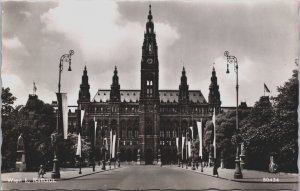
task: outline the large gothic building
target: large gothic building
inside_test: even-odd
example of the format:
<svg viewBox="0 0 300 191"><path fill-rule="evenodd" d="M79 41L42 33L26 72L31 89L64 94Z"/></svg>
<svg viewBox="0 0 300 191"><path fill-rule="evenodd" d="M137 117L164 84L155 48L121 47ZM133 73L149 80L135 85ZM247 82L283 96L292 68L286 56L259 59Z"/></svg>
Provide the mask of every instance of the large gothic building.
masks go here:
<svg viewBox="0 0 300 191"><path fill-rule="evenodd" d="M209 86L208 102L205 98L200 90L190 90L188 84L187 75L184 67L182 68L181 81L178 89L170 90L159 89L159 67L158 48L150 4L148 18L142 49L140 77L140 89L122 89L119 82L118 71L116 67L114 69L110 89L99 89L97 93L91 99L87 68L84 68L78 99L78 110L85 110L82 127L76 129L85 136L93 138L94 120L97 120L96 141L96 159L100 160L104 156L103 149L111 142L106 140L110 138L110 130L117 136L117 149L121 161L136 161L139 149L141 162L147 164L152 164L157 162L157 157L160 151L162 156L162 160L166 162L177 161L176 137L180 137L185 135L191 125L197 133L196 122L202 119L203 123L208 119L211 119L214 109L219 113L221 103L215 68L212 69L211 83ZM69 122L73 128L79 124L80 112L69 114Z"/></svg>

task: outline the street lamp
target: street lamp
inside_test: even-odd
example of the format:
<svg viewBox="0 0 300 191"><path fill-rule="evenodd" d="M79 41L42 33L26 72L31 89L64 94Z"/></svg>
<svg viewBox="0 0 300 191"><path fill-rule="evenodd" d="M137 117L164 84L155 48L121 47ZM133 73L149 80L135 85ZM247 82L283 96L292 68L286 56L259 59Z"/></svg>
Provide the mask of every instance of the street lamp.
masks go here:
<svg viewBox="0 0 300 191"><path fill-rule="evenodd" d="M61 96L60 97L61 79L61 73L63 70L63 63L65 62L69 62L69 66L68 71L71 71L71 57L74 53L74 51L70 49L69 54L65 54L61 56L59 64L59 74L58 91L57 96L58 94L58 100L57 105L58 103L57 116L57 123L55 132L52 134L51 135L51 140L53 147L54 158L53 161L53 170L51 176L51 178L59 179L60 178L60 174L58 158L57 156L58 154L58 144L59 138L62 134L61 133L61 127L62 123L60 117L62 109Z"/></svg>
<svg viewBox="0 0 300 191"><path fill-rule="evenodd" d="M227 70L226 72L228 75L229 71L229 64L234 64L234 70L236 73L236 138L237 136L236 142L237 146L235 164L235 169L234 178L237 179L241 179L243 178L243 174L242 174L240 166L239 153L239 143L240 145L238 138L239 129L238 122L238 87L239 89L238 80L238 61L236 57L234 56L229 55L229 52L227 51L225 51L224 54L227 59Z"/></svg>

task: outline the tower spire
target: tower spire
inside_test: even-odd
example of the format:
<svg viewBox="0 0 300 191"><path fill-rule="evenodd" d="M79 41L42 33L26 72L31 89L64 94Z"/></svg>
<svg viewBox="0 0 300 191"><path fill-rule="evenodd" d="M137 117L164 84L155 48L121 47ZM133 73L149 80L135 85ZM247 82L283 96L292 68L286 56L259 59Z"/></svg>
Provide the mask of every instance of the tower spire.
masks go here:
<svg viewBox="0 0 300 191"><path fill-rule="evenodd" d="M151 4L150 2L149 7L149 11L148 20L151 21L153 17L152 17Z"/></svg>
<svg viewBox="0 0 300 191"><path fill-rule="evenodd" d="M80 87L78 100L78 104L80 102L89 102L90 100L90 91L89 93L90 86L88 81L88 77L86 63L83 71L82 80Z"/></svg>
<svg viewBox="0 0 300 191"><path fill-rule="evenodd" d="M181 82L179 86L179 102L183 103L187 103L189 100L189 90L188 92L189 87L187 83L187 80L185 68L183 65L181 80Z"/></svg>
<svg viewBox="0 0 300 191"><path fill-rule="evenodd" d="M209 102L210 104L214 104L216 107L220 107L221 103L220 98L219 86L217 82L217 78L215 69L214 65L213 65L211 81L211 83L209 87Z"/></svg>
<svg viewBox="0 0 300 191"><path fill-rule="evenodd" d="M110 93L110 101L113 102L119 102L120 100L120 88L118 74L117 68L115 65L114 74L112 78L112 83Z"/></svg>

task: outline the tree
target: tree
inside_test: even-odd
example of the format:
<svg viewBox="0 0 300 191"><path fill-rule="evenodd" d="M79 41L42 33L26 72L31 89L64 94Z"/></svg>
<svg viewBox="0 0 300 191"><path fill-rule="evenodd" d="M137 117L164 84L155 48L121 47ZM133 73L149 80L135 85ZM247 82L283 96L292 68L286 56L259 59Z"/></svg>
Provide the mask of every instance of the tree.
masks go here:
<svg viewBox="0 0 300 191"><path fill-rule="evenodd" d="M23 137L25 142L26 160L28 170L29 169L35 169L42 163L44 163L45 159L52 155L51 148L50 135L55 128L56 121L55 118L54 110L50 104L46 104L42 101L38 99L36 95L30 95L26 105L23 107L18 107L6 116L6 120L2 122L3 138L3 142L6 144L3 144L2 149L3 162L2 169L6 169L13 168L16 160L17 139L20 134L23 133Z"/></svg>
<svg viewBox="0 0 300 191"><path fill-rule="evenodd" d="M67 140L63 140L61 143L61 147L60 147L58 156L60 156L60 160L62 164L62 166L67 167L75 167L76 163L76 153L78 141L78 135L74 134L68 134L68 136ZM87 159L90 157L90 153L92 152L91 146L91 142L86 138L82 136L81 139L81 145L82 145L81 149L81 153L82 159ZM85 163L81 164L84 165L84 164Z"/></svg>
<svg viewBox="0 0 300 191"><path fill-rule="evenodd" d="M294 70L293 73L292 78L287 81L283 86L278 87L278 92L279 92L278 96L274 98L274 108L275 112L274 125L279 147L277 151L278 155L277 159L280 166L281 170L289 171L298 172L297 164L298 150L298 114L297 110L299 102L299 91L298 70Z"/></svg>
<svg viewBox="0 0 300 191"><path fill-rule="evenodd" d="M16 152L12 152L16 150L16 146L17 132L15 128L14 129L15 120L18 110L20 107L19 105L16 110L15 108L14 110L13 104L16 99L10 91L10 88L2 88L1 96L2 100L1 117L1 125L3 142L1 151L2 153L2 168L6 169L11 168L14 166L14 162L12 162L16 160Z"/></svg>
<svg viewBox="0 0 300 191"><path fill-rule="evenodd" d="M273 106L267 96L262 96L260 100L254 106L249 116L244 122L241 129L242 136L245 142L246 154L246 164L247 168L263 170L267 170L269 164L270 156L275 154L275 158L278 163L280 171L298 172L297 164L298 150L298 116L297 109L299 101L298 100L298 71L294 69L292 78L282 86L278 87L278 96L271 99L274 101Z"/></svg>
<svg viewBox="0 0 300 191"><path fill-rule="evenodd" d="M236 112L237 111L233 110L232 111L224 112L216 116L216 135L217 153L217 157L222 158L223 158L225 167L228 168L233 168L234 166L235 157L236 151L236 145L232 140L235 134L236 130ZM204 134L204 144L206 151L211 151L212 153L213 133L213 125L212 121L207 121L206 126ZM248 115L250 111L247 109L239 108L239 118L240 124L244 122L243 121Z"/></svg>
<svg viewBox="0 0 300 191"><path fill-rule="evenodd" d="M262 96L258 102L256 102L249 115L246 120L242 123L241 128L241 135L243 139L246 152L246 156L245 160L246 168L261 170L268 170L268 164L270 155L276 148L276 144L273 140L273 131L272 122L274 114L273 108L268 96Z"/></svg>
<svg viewBox="0 0 300 191"><path fill-rule="evenodd" d="M16 96L15 98L11 92L10 93L10 89L9 87L5 88L2 87L2 91L1 95L2 103L1 114L2 118L9 115L14 109L13 105L15 100L16 100Z"/></svg>

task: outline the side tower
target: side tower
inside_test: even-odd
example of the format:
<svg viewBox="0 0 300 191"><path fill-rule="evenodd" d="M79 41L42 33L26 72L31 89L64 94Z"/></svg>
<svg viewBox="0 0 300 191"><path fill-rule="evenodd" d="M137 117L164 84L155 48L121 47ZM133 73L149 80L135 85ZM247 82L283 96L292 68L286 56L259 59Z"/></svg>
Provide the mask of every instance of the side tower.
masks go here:
<svg viewBox="0 0 300 191"><path fill-rule="evenodd" d="M209 87L209 92L208 101L211 107L216 109L216 113L219 113L220 111L221 102L220 97L219 86L217 82L216 72L214 66L213 68L211 80L211 83Z"/></svg>
<svg viewBox="0 0 300 191"><path fill-rule="evenodd" d="M158 141L159 123L159 83L159 66L157 50L156 35L154 31L154 24L151 19L153 19L151 9L151 5L149 5L149 10L148 21L146 24L146 31L144 35L144 40L142 48L141 71L141 77L140 108L139 125L140 123L139 136L139 147L142 160L144 160L146 164L152 164L156 158L158 150L158 146L159 140Z"/></svg>
<svg viewBox="0 0 300 191"><path fill-rule="evenodd" d="M183 67L181 79L181 82L179 86L179 103L183 104L187 104L189 101L189 87L187 83L187 79L186 75L185 68Z"/></svg>
<svg viewBox="0 0 300 191"><path fill-rule="evenodd" d="M89 93L90 86L88 82L88 80L87 69L85 65L82 77L82 81L80 85L79 96L78 95L78 100L77 102L80 109L85 109L86 105L90 102L90 91Z"/></svg>
<svg viewBox="0 0 300 191"><path fill-rule="evenodd" d="M110 102L120 102L120 90L119 79L118 74L117 67L115 67L114 74L112 78L112 81L110 93Z"/></svg>
<svg viewBox="0 0 300 191"><path fill-rule="evenodd" d="M81 119L81 114L80 110L86 110L90 102L90 91L89 93L90 86L88 82L88 80L87 69L85 65L82 77L82 81L80 85L80 87L78 99L77 101L78 105L78 109L76 110L77 116L77 124L76 131L77 133L81 133L82 135L86 135L87 131L86 131L87 126L83 123L83 125L80 125Z"/></svg>

